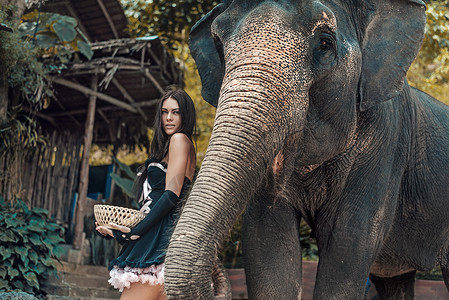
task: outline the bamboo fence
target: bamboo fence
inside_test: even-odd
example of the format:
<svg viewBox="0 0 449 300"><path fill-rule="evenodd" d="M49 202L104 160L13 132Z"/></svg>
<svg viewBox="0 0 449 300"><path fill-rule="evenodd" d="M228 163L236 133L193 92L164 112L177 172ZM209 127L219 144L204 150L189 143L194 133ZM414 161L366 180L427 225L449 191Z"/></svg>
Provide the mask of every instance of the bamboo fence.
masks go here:
<svg viewBox="0 0 449 300"><path fill-rule="evenodd" d="M7 200L12 200L16 198L22 199L31 207L37 207L47 209L50 217L56 222L68 226L71 221L72 207L72 202L77 189L79 168L81 157L82 137L74 135L68 132L59 133L55 132L46 135L47 143L38 146L34 148L26 149L18 147L14 150L6 153L0 154L0 194Z"/></svg>

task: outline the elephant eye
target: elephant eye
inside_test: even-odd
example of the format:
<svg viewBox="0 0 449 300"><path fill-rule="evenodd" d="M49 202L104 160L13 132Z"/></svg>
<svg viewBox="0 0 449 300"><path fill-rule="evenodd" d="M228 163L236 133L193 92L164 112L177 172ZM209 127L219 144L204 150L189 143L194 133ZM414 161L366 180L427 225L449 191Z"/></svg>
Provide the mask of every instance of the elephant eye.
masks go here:
<svg viewBox="0 0 449 300"><path fill-rule="evenodd" d="M330 67L335 60L337 56L337 46L335 42L335 38L330 34L326 33L322 33L319 38L320 39L315 40L315 47L312 49L315 49L314 54L314 59L317 63L317 66L321 66L321 67L325 66Z"/></svg>
<svg viewBox="0 0 449 300"><path fill-rule="evenodd" d="M319 49L322 51L326 51L334 48L333 45L333 43L331 39L323 37L322 39L321 37Z"/></svg>

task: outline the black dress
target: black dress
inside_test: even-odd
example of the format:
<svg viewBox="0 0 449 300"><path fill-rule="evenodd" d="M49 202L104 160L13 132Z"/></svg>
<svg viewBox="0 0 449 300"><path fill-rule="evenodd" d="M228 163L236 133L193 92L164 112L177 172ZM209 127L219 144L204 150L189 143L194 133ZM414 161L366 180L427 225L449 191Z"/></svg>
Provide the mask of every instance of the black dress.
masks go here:
<svg viewBox="0 0 449 300"><path fill-rule="evenodd" d="M147 216L135 227L128 234L124 234L119 231L114 231L114 236L123 246L117 258L112 261L109 266L111 278L109 281L115 287L123 291L123 287L129 287L130 283L139 281L143 283L158 284L163 283L163 264L168 246L177 218L177 214L181 205L181 200L186 193L191 183L188 177L184 179L182 190L179 199L173 192L165 190L166 170L167 166L165 162L161 162L156 159L148 159L145 164L147 171L147 180L144 186L144 197L141 211L147 212ZM133 235L141 236L133 241L132 239Z"/></svg>

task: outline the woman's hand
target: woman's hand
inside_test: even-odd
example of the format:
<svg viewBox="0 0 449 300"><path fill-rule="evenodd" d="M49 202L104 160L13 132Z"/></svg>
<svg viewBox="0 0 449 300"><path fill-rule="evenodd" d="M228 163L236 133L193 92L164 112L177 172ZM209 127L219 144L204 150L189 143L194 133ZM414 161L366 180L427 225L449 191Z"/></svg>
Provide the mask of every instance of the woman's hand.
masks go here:
<svg viewBox="0 0 449 300"><path fill-rule="evenodd" d="M112 229L120 231L123 233L128 233L132 230L129 227L123 226L113 223L109 223L109 226L113 228ZM139 238L141 237L138 235L132 235L128 237L126 235L122 234L122 237L127 240L135 240Z"/></svg>
<svg viewBox="0 0 449 300"><path fill-rule="evenodd" d="M112 229L120 231L124 233L128 233L132 230L128 227L116 224L111 222L110 224L109 222L109 226L113 228Z"/></svg>
<svg viewBox="0 0 449 300"><path fill-rule="evenodd" d="M97 231L104 236L108 236L108 235L112 237L113 237L113 233L111 229L110 229L105 226L101 226L96 222L95 221L96 229Z"/></svg>

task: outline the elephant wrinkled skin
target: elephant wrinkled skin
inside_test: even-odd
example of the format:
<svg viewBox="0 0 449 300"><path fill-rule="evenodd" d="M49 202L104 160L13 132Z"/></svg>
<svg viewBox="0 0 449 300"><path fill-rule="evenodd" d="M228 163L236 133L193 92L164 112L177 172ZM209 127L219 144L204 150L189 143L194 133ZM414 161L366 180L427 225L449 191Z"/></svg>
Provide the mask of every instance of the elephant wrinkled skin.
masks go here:
<svg viewBox="0 0 449 300"><path fill-rule="evenodd" d="M175 229L166 257L165 285L169 299L215 299L211 276L216 252L240 213L245 210L242 238L249 299L300 299L302 289L299 223L303 217L311 227L319 248L319 262L313 299L362 299L368 275L376 286L380 299L413 299L415 270L430 270L439 262L446 284L449 288L449 107L408 85L405 76L422 43L425 23L425 3L419 0L281 0L277 1L233 0L220 3L192 29L190 46L201 76L204 99L217 107L215 124L205 159Z"/></svg>

